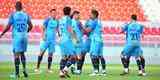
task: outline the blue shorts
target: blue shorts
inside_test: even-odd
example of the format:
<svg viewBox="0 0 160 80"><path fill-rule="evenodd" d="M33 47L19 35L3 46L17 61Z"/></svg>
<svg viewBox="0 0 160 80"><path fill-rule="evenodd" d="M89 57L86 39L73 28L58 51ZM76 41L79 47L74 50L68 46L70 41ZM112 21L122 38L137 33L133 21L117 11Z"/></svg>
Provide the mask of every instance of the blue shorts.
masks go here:
<svg viewBox="0 0 160 80"><path fill-rule="evenodd" d="M72 40L66 40L68 41L60 42L59 46L60 44L61 54L62 52L62 57L65 56L71 56L76 55L76 50L73 44Z"/></svg>
<svg viewBox="0 0 160 80"><path fill-rule="evenodd" d="M103 56L103 42L96 41L92 41L91 43L90 54L92 56Z"/></svg>
<svg viewBox="0 0 160 80"><path fill-rule="evenodd" d="M16 38L13 38L13 53L26 52L27 50L27 44L28 42L27 37L25 38L18 38L20 39Z"/></svg>
<svg viewBox="0 0 160 80"><path fill-rule="evenodd" d="M48 54L53 54L55 51L55 41L41 41L40 44L40 50L42 51L46 51L48 48Z"/></svg>
<svg viewBox="0 0 160 80"><path fill-rule="evenodd" d="M76 53L76 55L79 55L83 53L84 49L84 43L82 41L78 43L75 45Z"/></svg>
<svg viewBox="0 0 160 80"><path fill-rule="evenodd" d="M89 38L85 40L83 46L83 52L86 53L90 51L91 42L91 38L90 40Z"/></svg>
<svg viewBox="0 0 160 80"><path fill-rule="evenodd" d="M129 57L134 56L132 57L137 57L142 56L143 52L140 46L138 46L126 45L122 52L122 55Z"/></svg>

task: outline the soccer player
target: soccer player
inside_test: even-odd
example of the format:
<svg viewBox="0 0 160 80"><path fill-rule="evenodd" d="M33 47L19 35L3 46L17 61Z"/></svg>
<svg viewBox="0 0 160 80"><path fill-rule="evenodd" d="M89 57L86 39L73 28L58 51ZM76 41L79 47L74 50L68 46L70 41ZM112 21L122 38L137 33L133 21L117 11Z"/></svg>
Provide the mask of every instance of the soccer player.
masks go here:
<svg viewBox="0 0 160 80"><path fill-rule="evenodd" d="M43 26L44 26L43 29L42 38L43 40L40 44L40 53L38 57L37 68L36 66L35 72L40 72L39 67L40 69L40 64L42 60L44 54L47 49L48 49L48 70L46 70L50 73L52 73L51 66L52 62L52 58L53 54L55 51L56 37L56 32L58 32L58 20L56 20L56 9L51 9L50 12L50 16L46 19L45 20Z"/></svg>
<svg viewBox="0 0 160 80"><path fill-rule="evenodd" d="M32 25L31 20L29 16L26 12L23 11L22 3L19 1L17 1L15 6L16 10L15 12L10 15L8 24L7 25L7 26L2 33L1 35L0 33L0 39L11 27L12 25L12 31L13 47L14 58L15 68L15 78L19 78L20 77L19 72L19 68L20 60L23 66L23 73L25 78L29 77L28 76L28 73L26 71L26 60L24 52L25 53L27 49L28 35L27 37L28 32L32 29Z"/></svg>
<svg viewBox="0 0 160 80"><path fill-rule="evenodd" d="M90 35L90 37L89 37L91 41L90 46L90 51L89 51L93 67L93 73L89 75L93 76L101 74L105 75L106 73L105 68L106 70L105 60L103 56L103 46L102 31L102 26L101 22L98 18L99 14L97 10L93 9L92 9L91 13L91 17L90 18L87 22L87 26L88 26L86 29L86 30ZM100 67L100 62L102 66L102 70L100 72L99 65Z"/></svg>
<svg viewBox="0 0 160 80"><path fill-rule="evenodd" d="M72 32L72 28L71 26L72 20L70 16L71 10L71 8L69 7L64 7L63 11L64 15L59 21L59 28L60 38L60 42L59 44L61 49L62 57L60 61L60 77L69 77L68 73L68 69L75 61L73 56L75 55L75 49L74 45L72 41L72 35L71 37L73 30Z"/></svg>
<svg viewBox="0 0 160 80"><path fill-rule="evenodd" d="M140 42L143 31L143 25L139 24L137 21L137 15L133 15L135 14L131 15L131 22L125 25L122 30L123 30L122 33L123 31L126 35L126 42L125 47L122 52L121 55L121 60L124 68L124 72L121 74L119 75L125 75L129 73L129 62L130 62L129 60L131 56L135 57L138 67L139 71L139 76L143 76L147 75L145 73L144 66L145 68L145 61L142 54L143 52L141 48L141 42Z"/></svg>
<svg viewBox="0 0 160 80"><path fill-rule="evenodd" d="M90 27L90 20L87 20L85 23L84 27L82 26L83 31L82 29L83 35L83 39L82 37L83 43L83 48L81 53L80 58L77 62L77 69L80 70L74 73L79 74L82 72L82 68L85 60L85 56L88 52L89 54L91 43L91 41L90 36L91 36L90 32L86 32L88 31L84 30Z"/></svg>
<svg viewBox="0 0 160 80"><path fill-rule="evenodd" d="M74 33L76 38L74 39L77 41L74 41L74 45L76 49L76 55L75 53L76 57L76 61L77 59L76 63L81 61L82 57L80 56L82 56L82 52L84 48L83 45L84 45L83 42L83 30L82 25L79 19L80 17L80 12L78 11L74 11L71 16L72 20L72 27L73 33ZM81 65L77 64L77 69L74 68L76 67L71 67L71 70L73 74L81 74Z"/></svg>

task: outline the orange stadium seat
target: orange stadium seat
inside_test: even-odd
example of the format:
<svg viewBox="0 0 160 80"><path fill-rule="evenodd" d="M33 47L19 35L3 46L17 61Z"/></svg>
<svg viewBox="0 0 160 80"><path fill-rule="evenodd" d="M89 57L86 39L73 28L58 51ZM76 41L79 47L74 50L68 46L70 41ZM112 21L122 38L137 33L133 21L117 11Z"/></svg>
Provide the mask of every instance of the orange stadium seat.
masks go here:
<svg viewBox="0 0 160 80"><path fill-rule="evenodd" d="M49 9L54 8L55 8L59 11L57 12L61 15L57 15L60 17L62 14L62 8L66 5L70 5L73 9L77 9L80 10L81 14L81 18L84 19L88 19L89 14L90 10L90 9L94 8L98 9L101 14L100 16L102 20L106 20L123 21L127 21L129 20L129 16L133 13L137 14L139 16L139 20L143 21L147 19L146 18L143 14L143 10L141 10L138 4L138 0L114 0L116 1L108 0L101 0L103 1L97 0L93 0L95 1L89 0L80 0L82 1L72 0L69 1L65 0L52 0L48 1L44 0L20 0L23 2L24 6L24 10L28 12L32 17L32 18L37 19L42 19L46 17ZM6 18L8 17L10 13L14 11L14 4L16 0L2 0L1 3L4 6L0 7L0 18Z"/></svg>
<svg viewBox="0 0 160 80"><path fill-rule="evenodd" d="M52 8L53 8L57 9L58 13L58 17L59 19L62 15L62 10L65 5L67 5L71 6L73 10L80 10L82 20L85 20L89 18L89 14L91 9L94 8L98 9L100 13L100 17L102 20L119 21L129 21L130 19L130 15L133 14L133 13L138 15L138 19L141 21L146 21L146 16L145 16L143 11L139 5L136 4L138 4L138 0L114 0L116 1L110 0L93 0L95 1L89 0L69 0L71 1L65 0L48 0L50 1L42 0L20 0L22 1L24 5L24 9L27 13L31 15L32 19L45 19L48 15L49 10ZM0 10L0 18L8 18L10 13L14 11L14 5L16 1L17 0L0 0L1 5ZM105 34L120 34L118 33L122 30L121 29L120 27L104 27L103 32ZM144 34L147 35L159 35L160 33L160 28L152 28L146 27L144 30ZM40 26L36 24L32 31L33 32L41 32L41 26ZM2 31L2 27L0 25L0 31Z"/></svg>

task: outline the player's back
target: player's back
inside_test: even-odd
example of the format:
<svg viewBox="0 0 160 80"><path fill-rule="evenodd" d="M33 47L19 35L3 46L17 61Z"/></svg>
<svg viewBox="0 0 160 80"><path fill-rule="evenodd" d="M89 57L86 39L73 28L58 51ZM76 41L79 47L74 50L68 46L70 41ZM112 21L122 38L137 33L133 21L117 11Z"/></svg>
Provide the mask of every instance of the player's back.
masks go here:
<svg viewBox="0 0 160 80"><path fill-rule="evenodd" d="M101 21L97 19L96 24L96 26L94 30L94 34L101 35L102 33L102 26Z"/></svg>
<svg viewBox="0 0 160 80"><path fill-rule="evenodd" d="M11 14L9 21L9 22L12 26L13 28L12 33L13 31L13 37L26 37L27 36L28 26L29 17L25 12L21 11L16 11L15 13Z"/></svg>
<svg viewBox="0 0 160 80"><path fill-rule="evenodd" d="M81 28L82 26L80 22L80 21L73 19L72 20L72 27L74 31L79 39L82 38L83 35L82 32Z"/></svg>
<svg viewBox="0 0 160 80"><path fill-rule="evenodd" d="M127 43L133 45L140 45L141 35L143 31L143 26L140 24L136 22L132 22L130 23L125 27L127 27L126 31L126 35Z"/></svg>
<svg viewBox="0 0 160 80"><path fill-rule="evenodd" d="M59 21L59 30L62 40L65 40L63 41L70 39L71 37L71 33L70 35L69 29L71 26L71 22L72 24L71 18L69 16L66 16L62 17Z"/></svg>
<svg viewBox="0 0 160 80"><path fill-rule="evenodd" d="M94 24L95 28L93 31L92 37L97 41L103 42L101 41L103 41L102 38L102 25L100 20L96 19L95 24L94 22L95 26Z"/></svg>

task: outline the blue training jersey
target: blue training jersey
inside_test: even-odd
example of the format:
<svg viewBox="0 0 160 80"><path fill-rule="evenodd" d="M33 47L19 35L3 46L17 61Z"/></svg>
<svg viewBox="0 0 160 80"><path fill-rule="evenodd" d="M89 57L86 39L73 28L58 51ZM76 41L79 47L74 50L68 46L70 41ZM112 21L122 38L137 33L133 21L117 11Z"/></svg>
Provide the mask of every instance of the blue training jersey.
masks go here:
<svg viewBox="0 0 160 80"><path fill-rule="evenodd" d="M72 20L69 16L66 16L62 17L59 21L59 31L61 38L62 42L65 41L72 39L71 38L71 33L69 31L69 27L70 29L72 24Z"/></svg>
<svg viewBox="0 0 160 80"><path fill-rule="evenodd" d="M22 11L17 11L15 12L10 15L8 24L12 25L12 37L14 38L18 38L16 39L20 38L27 37L28 29L28 22L32 19L30 19L29 15L26 15L28 14Z"/></svg>
<svg viewBox="0 0 160 80"><path fill-rule="evenodd" d="M135 21L131 22L130 23L125 25L122 30L124 30L122 31L126 33L126 44L133 45L140 45L141 35L143 32L143 26Z"/></svg>
<svg viewBox="0 0 160 80"><path fill-rule="evenodd" d="M92 31L87 34L90 39L92 34L93 34L93 30L94 30L97 24L97 19L90 19L86 21L85 26L86 28L90 28Z"/></svg>
<svg viewBox="0 0 160 80"><path fill-rule="evenodd" d="M57 20L50 17L45 20L43 25L44 25L45 30L44 34L45 33L46 40L49 41L55 41L56 33L57 28L58 30L58 21Z"/></svg>
<svg viewBox="0 0 160 80"><path fill-rule="evenodd" d="M73 19L72 20L72 25L73 31L74 31L76 35L80 42L81 39L82 41L83 34L82 30L82 26L80 22L80 21Z"/></svg>
<svg viewBox="0 0 160 80"><path fill-rule="evenodd" d="M102 35L102 24L100 20L96 19L95 25L96 23L95 27L96 26L94 30L93 31L93 36L91 36L95 39L94 40L101 42L103 42Z"/></svg>

